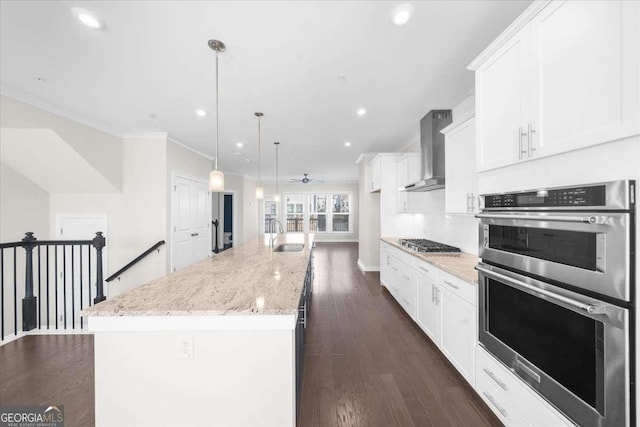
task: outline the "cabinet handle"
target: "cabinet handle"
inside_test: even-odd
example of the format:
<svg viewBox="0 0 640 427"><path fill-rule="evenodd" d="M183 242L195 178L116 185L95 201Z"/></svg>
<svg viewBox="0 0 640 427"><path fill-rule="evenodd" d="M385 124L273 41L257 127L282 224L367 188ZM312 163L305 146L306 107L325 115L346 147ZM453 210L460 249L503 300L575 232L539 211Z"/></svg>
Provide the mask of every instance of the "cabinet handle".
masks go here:
<svg viewBox="0 0 640 427"><path fill-rule="evenodd" d="M436 287L435 289L436 291L436 300L435 302L438 307L440 304L440 289Z"/></svg>
<svg viewBox="0 0 640 427"><path fill-rule="evenodd" d="M507 391L508 390L506 384L497 378L495 374L493 372L486 368L483 368L483 371L499 386L505 391Z"/></svg>
<svg viewBox="0 0 640 427"><path fill-rule="evenodd" d="M470 194L468 193L466 193L466 211L467 213L470 212Z"/></svg>
<svg viewBox="0 0 640 427"><path fill-rule="evenodd" d="M198 233L191 233L191 237L195 237L199 235Z"/></svg>
<svg viewBox="0 0 640 427"><path fill-rule="evenodd" d="M427 269L423 267L419 266L418 268L426 272L426 273L430 273L431 272Z"/></svg>
<svg viewBox="0 0 640 427"><path fill-rule="evenodd" d="M459 286L448 281L444 281L444 283L457 290L458 288L459 290Z"/></svg>
<svg viewBox="0 0 640 427"><path fill-rule="evenodd" d="M483 391L483 394L496 409L501 413L503 417L507 418L507 412L499 405L498 405L493 396L488 393Z"/></svg>
<svg viewBox="0 0 640 427"><path fill-rule="evenodd" d="M535 132L532 127L531 123L529 123L528 126L527 138L528 142L528 157L532 157L533 155L533 151L535 151L535 149L533 146L533 141L532 143L533 135L531 135Z"/></svg>
<svg viewBox="0 0 640 427"><path fill-rule="evenodd" d="M523 150L522 147L522 136L528 135L527 133L523 133L522 130L522 126L519 126L518 131L518 147L519 157L520 161L523 157L523 154L527 154L528 152L527 150Z"/></svg>
<svg viewBox="0 0 640 427"><path fill-rule="evenodd" d="M403 279L404 278L408 281L410 281L411 280L409 276L403 274L402 277L403 275Z"/></svg>
<svg viewBox="0 0 640 427"><path fill-rule="evenodd" d="M435 289L436 289L434 285L432 285L432 303L436 304L434 303L436 302Z"/></svg>
<svg viewBox="0 0 640 427"><path fill-rule="evenodd" d="M397 268L392 266L392 269L397 272Z"/></svg>

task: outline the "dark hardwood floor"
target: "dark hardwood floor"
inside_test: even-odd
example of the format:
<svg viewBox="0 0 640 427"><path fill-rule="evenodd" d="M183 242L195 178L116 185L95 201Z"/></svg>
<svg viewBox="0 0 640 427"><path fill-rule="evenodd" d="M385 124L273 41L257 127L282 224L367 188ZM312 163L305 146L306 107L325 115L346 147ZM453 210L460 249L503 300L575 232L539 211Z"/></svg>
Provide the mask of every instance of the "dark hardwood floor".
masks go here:
<svg viewBox="0 0 640 427"><path fill-rule="evenodd" d="M318 243L316 250L316 278L308 328L299 426L304 427L323 426L397 426L401 427L446 426L500 426L499 422L434 345L410 319L380 285L378 273L362 274L357 267L357 243ZM61 404L65 406L65 426L94 426L94 390L93 337L89 335L28 336L0 347L0 405L40 405Z"/></svg>
<svg viewBox="0 0 640 427"><path fill-rule="evenodd" d="M94 425L94 353L93 335L41 335L39 336L27 336L6 344L0 347L0 405L64 405L66 427L85 427Z"/></svg>
<svg viewBox="0 0 640 427"><path fill-rule="evenodd" d="M417 426L501 426L500 422L434 345L403 311L390 294L379 285L379 273L361 273L357 267L358 247L356 243L318 243L315 252L316 277L307 337L300 418L300 426Z"/></svg>

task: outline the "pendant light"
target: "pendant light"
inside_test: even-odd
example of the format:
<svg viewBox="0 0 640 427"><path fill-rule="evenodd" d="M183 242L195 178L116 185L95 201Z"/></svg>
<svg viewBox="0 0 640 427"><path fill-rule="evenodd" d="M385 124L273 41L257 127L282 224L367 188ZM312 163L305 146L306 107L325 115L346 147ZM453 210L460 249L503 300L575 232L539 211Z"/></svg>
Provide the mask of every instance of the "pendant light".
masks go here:
<svg viewBox="0 0 640 427"><path fill-rule="evenodd" d="M258 119L258 180L256 188L256 199L261 200L264 198L264 190L262 186L261 179L261 118L264 114L260 112L256 112L255 115Z"/></svg>
<svg viewBox="0 0 640 427"><path fill-rule="evenodd" d="M274 197L274 202L279 203L280 201L279 187L278 166L278 150L280 142L274 142L274 144L276 148L276 189Z"/></svg>
<svg viewBox="0 0 640 427"><path fill-rule="evenodd" d="M216 87L216 138L215 156L214 169L210 172L209 181L209 191L214 192L224 192L224 173L218 169L219 165L219 156L218 152L219 140L219 86L218 82L219 78L218 65L218 55L226 50L224 43L218 40L212 39L208 41L208 46L215 51L216 58L215 65L216 79L215 83Z"/></svg>

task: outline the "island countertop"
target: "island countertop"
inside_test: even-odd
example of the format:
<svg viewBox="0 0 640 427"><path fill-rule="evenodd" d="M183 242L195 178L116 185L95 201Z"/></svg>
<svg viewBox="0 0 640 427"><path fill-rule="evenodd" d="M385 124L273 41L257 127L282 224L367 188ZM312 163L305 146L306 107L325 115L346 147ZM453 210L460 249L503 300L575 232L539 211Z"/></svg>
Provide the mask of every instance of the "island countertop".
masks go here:
<svg viewBox="0 0 640 427"><path fill-rule="evenodd" d="M203 316L238 315L296 315L313 244L313 234L287 233L278 235L275 245L297 243L304 243L303 251L296 252L273 252L269 246L270 240L269 235L251 240L136 288L83 310L82 314L86 316Z"/></svg>

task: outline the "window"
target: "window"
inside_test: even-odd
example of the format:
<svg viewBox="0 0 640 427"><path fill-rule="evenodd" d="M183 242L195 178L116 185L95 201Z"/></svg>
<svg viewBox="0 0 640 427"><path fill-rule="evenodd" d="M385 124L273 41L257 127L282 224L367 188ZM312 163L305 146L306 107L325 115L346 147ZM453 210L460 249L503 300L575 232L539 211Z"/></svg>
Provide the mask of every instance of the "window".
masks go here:
<svg viewBox="0 0 640 427"><path fill-rule="evenodd" d="M310 200L310 206L309 210L310 214L309 223L309 232L327 232L327 196L323 195L313 194L309 196Z"/></svg>
<svg viewBox="0 0 640 427"><path fill-rule="evenodd" d="M276 232L277 228L277 224L273 221L277 219L277 208L278 204L271 200L265 200L264 205L265 206L264 210L265 214L264 213L265 224L264 229L266 234L273 233L271 232Z"/></svg>
<svg viewBox="0 0 640 427"><path fill-rule="evenodd" d="M304 205L305 195L298 194L294 195L286 195L286 207L287 217L286 232L304 232L304 227L305 216L304 213Z"/></svg>
<svg viewBox="0 0 640 427"><path fill-rule="evenodd" d="M350 230L349 224L350 220L350 194L332 194L332 231L337 232L349 232Z"/></svg>

